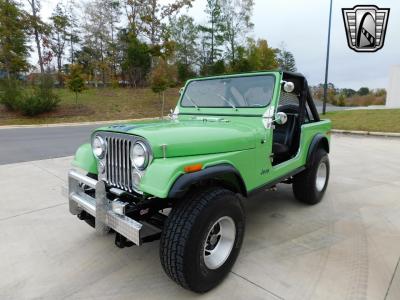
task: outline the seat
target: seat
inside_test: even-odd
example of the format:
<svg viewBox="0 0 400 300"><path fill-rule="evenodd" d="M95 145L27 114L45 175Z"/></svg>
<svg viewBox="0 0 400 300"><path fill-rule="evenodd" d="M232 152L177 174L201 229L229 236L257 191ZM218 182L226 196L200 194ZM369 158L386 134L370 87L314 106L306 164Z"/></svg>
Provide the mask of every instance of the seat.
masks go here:
<svg viewBox="0 0 400 300"><path fill-rule="evenodd" d="M278 163L289 159L291 155L291 151L294 135L296 128L297 119L297 115L293 114L288 114L287 122L282 125L276 125L274 132L273 139L273 146L272 148L274 156L274 161Z"/></svg>
<svg viewBox="0 0 400 300"><path fill-rule="evenodd" d="M273 152L275 155L284 154L282 153L287 153L289 151L289 147L287 145L275 142L274 144L273 142Z"/></svg>

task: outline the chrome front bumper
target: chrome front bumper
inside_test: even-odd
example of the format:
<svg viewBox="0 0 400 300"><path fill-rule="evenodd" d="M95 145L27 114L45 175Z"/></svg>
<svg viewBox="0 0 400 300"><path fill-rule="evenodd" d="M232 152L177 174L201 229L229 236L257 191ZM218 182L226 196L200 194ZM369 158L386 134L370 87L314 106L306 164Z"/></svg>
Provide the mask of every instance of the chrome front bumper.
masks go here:
<svg viewBox="0 0 400 300"><path fill-rule="evenodd" d="M83 210L91 215L95 218L95 228L98 233L103 234L108 233L110 228L111 228L137 245L140 245L143 237L148 230L144 230L145 225L134 220L124 215L117 214L112 211L110 204L111 200L107 199L105 184L102 180L98 181L82 174L74 170L71 170L68 175L68 187L69 209L72 215L76 215L82 212ZM94 198L83 192L82 184L94 189L95 189L95 198Z"/></svg>

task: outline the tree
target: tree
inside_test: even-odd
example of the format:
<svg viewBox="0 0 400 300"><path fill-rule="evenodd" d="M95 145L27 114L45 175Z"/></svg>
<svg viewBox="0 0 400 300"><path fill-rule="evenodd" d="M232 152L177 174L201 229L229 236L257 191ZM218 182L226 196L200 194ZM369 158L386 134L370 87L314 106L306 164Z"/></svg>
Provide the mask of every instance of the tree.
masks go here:
<svg viewBox="0 0 400 300"><path fill-rule="evenodd" d="M121 30L119 37L119 43L121 50L121 67L123 74L126 74L130 81L131 85L136 87L138 83L144 81L150 69L151 65L151 59L150 50L148 46L144 43L138 40L133 31Z"/></svg>
<svg viewBox="0 0 400 300"><path fill-rule="evenodd" d="M170 37L176 44L175 48L176 54L176 59L181 63L187 65L193 64L197 61L196 46L196 41L198 37L198 27L196 26L193 18L186 15L182 15L178 17L180 18L174 17L170 19L170 28L169 26Z"/></svg>
<svg viewBox="0 0 400 300"><path fill-rule="evenodd" d="M296 72L297 71L296 64L294 56L291 52L286 50L285 46L283 45L281 49L277 49L277 64L278 62L280 68L284 71Z"/></svg>
<svg viewBox="0 0 400 300"><path fill-rule="evenodd" d="M353 97L357 92L356 91L352 89L345 88L341 90L341 93L347 98Z"/></svg>
<svg viewBox="0 0 400 300"><path fill-rule="evenodd" d="M61 85L63 85L62 66L63 66L62 61L64 55L66 43L67 43L70 37L68 30L70 26L70 21L65 8L59 3L56 7L51 17L52 25L52 31L50 44L52 50L56 56L57 60L57 66L59 81Z"/></svg>
<svg viewBox="0 0 400 300"><path fill-rule="evenodd" d="M70 72L69 79L67 83L68 87L71 91L75 93L75 96L76 104L78 104L78 94L83 92L85 88L84 80L82 76L82 67L79 65L72 65L70 68Z"/></svg>
<svg viewBox="0 0 400 300"><path fill-rule="evenodd" d="M370 92L369 88L367 87L362 87L358 90L357 94L361 96L365 96L369 94Z"/></svg>
<svg viewBox="0 0 400 300"><path fill-rule="evenodd" d="M74 0L68 0L67 8L69 23L69 33L68 31L69 39L70 56L69 60L71 64L75 64L75 44L79 43L80 39L78 33L78 21L77 16L76 9L78 5L76 4Z"/></svg>
<svg viewBox="0 0 400 300"><path fill-rule="evenodd" d="M28 71L29 65L27 58L29 53L29 49L25 27L25 22L23 13L16 2L9 0L0 0L0 69L4 70L8 79L16 78L20 72Z"/></svg>
<svg viewBox="0 0 400 300"><path fill-rule="evenodd" d="M345 96L342 94L340 94L338 98L337 105L340 106L345 106Z"/></svg>
<svg viewBox="0 0 400 300"><path fill-rule="evenodd" d="M166 20L175 15L184 7L191 7L193 0L174 0L173 2L163 5L161 0L124 0L124 9L127 16L130 27L134 32L137 37L143 37L149 41L151 49L156 57L160 55L162 42L166 28Z"/></svg>
<svg viewBox="0 0 400 300"><path fill-rule="evenodd" d="M165 60L160 59L155 67L152 71L150 77L150 82L151 88L153 92L158 94L160 101L162 95L161 108L161 117L162 119L164 114L165 98L165 92L168 88L174 82L175 78L175 70L169 66Z"/></svg>
<svg viewBox="0 0 400 300"><path fill-rule="evenodd" d="M196 47L196 43L198 36L198 28L195 24L193 18L182 14L179 18L175 17L171 18L169 23L170 23L169 31L171 40L174 42L175 57L176 63L178 70L178 77L180 82L183 82L194 75L195 73L192 66L198 62L198 55Z"/></svg>
<svg viewBox="0 0 400 300"><path fill-rule="evenodd" d="M92 48L82 44L82 48L75 53L75 59L76 63L82 67L82 70L84 74L88 75L87 77L90 79L94 77L95 77L95 73L97 72L96 65L97 54L96 50Z"/></svg>
<svg viewBox="0 0 400 300"><path fill-rule="evenodd" d="M251 39L248 42L248 59L251 67L253 71L260 70L269 70L277 68L278 64L276 60L276 57L274 49L270 48L266 40L261 39L256 42Z"/></svg>
<svg viewBox="0 0 400 300"><path fill-rule="evenodd" d="M102 81L105 84L112 69L112 60L110 54L112 51L110 47L112 43L111 36L111 32L109 24L109 0L105 1L101 0L93 0L95 1L86 2L84 9L85 18L85 22L83 25L84 36L82 46L88 50L92 54L86 58L90 58L90 64L93 70L93 75L96 87L98 86L98 81Z"/></svg>
<svg viewBox="0 0 400 300"><path fill-rule="evenodd" d="M210 49L209 54L207 58L207 64L212 65L216 59L218 59L221 55L222 51L220 48L224 41L224 32L223 15L221 9L220 0L207 0L207 5L205 11L208 17L208 24L199 26L199 30L204 33L202 44L206 47Z"/></svg>
<svg viewBox="0 0 400 300"><path fill-rule="evenodd" d="M46 62L48 62L51 58L49 53L46 54L42 52L42 42L46 48L48 41L47 37L50 31L49 27L46 23L41 20L40 15L41 5L40 0L27 0L30 6L31 11L29 15L28 13L31 31L34 37L36 45L38 57L38 62L40 67L40 71L43 75L44 71L44 66Z"/></svg>
<svg viewBox="0 0 400 300"><path fill-rule="evenodd" d="M387 93L385 89L381 88L377 88L379 89L374 90L374 95L377 97L381 97L386 96Z"/></svg>
<svg viewBox="0 0 400 300"><path fill-rule="evenodd" d="M254 4L254 0L221 0L221 6L223 29L223 37L226 44L227 52L230 57L231 65L234 65L235 63L237 48L240 43L245 36L254 26L251 20Z"/></svg>
<svg viewBox="0 0 400 300"><path fill-rule="evenodd" d="M252 67L249 60L247 56L247 50L246 48L242 46L238 46L236 52L237 50L237 56L236 56L234 65L231 65L231 70L234 72L248 72L252 71Z"/></svg>
<svg viewBox="0 0 400 300"><path fill-rule="evenodd" d="M113 73L114 79L117 74L117 53L116 32L117 28L116 28L121 10L120 2L117 0L105 0L105 7L107 12L106 16L110 30L110 39L108 47L109 49L108 54L110 58L111 64L111 68Z"/></svg>

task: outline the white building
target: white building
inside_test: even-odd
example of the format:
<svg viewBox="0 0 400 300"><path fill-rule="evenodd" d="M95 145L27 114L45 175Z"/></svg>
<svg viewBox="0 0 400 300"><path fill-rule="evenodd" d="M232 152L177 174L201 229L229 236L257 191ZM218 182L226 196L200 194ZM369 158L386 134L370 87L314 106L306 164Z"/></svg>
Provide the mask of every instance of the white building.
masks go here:
<svg viewBox="0 0 400 300"><path fill-rule="evenodd" d="M386 107L389 108L400 108L400 65L394 65L396 66L392 66L390 73L389 86L388 84L386 103Z"/></svg>

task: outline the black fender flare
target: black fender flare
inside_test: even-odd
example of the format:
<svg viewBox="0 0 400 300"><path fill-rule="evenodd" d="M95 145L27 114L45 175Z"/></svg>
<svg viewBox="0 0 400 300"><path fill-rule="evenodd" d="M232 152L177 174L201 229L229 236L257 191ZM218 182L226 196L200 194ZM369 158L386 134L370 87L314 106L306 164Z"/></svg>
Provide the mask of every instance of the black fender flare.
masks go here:
<svg viewBox="0 0 400 300"><path fill-rule="evenodd" d="M315 152L320 148L324 149L328 154L330 150L329 142L327 138L327 137L322 134L318 133L313 138L310 145L307 156L306 167L309 167L312 162L312 158L313 158Z"/></svg>
<svg viewBox="0 0 400 300"><path fill-rule="evenodd" d="M246 197L247 191L242 177L239 172L236 168L229 164L221 164L209 167L208 167L197 172L183 174L176 180L170 189L168 196L168 198L178 199L183 197L189 190L193 185L202 181L212 180L216 180L226 185L226 187L230 189L235 192L239 193Z"/></svg>

